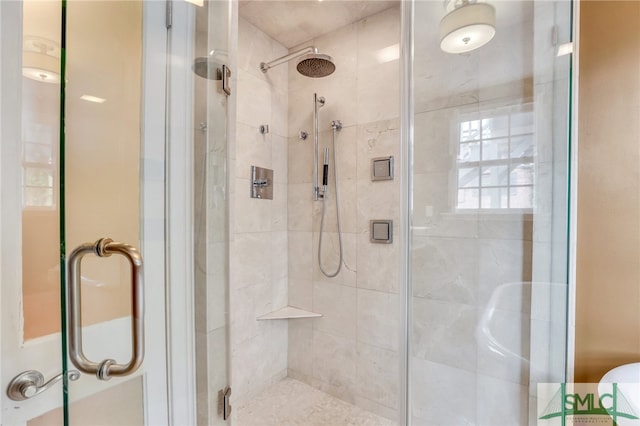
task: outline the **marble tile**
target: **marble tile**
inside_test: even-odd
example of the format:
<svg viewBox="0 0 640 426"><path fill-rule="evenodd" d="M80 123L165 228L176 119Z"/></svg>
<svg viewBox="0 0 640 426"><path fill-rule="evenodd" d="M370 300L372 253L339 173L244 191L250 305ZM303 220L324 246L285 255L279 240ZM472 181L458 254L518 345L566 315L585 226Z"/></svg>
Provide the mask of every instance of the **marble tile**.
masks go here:
<svg viewBox="0 0 640 426"><path fill-rule="evenodd" d="M399 284L398 282L399 266L399 246L396 244L374 244L370 242L368 233L363 233L357 235L357 284L358 288L374 290L390 293L397 293ZM393 231L397 233L397 228Z"/></svg>
<svg viewBox="0 0 640 426"><path fill-rule="evenodd" d="M288 231L312 231L313 213L313 205L312 190L309 184L302 183L300 184L288 184Z"/></svg>
<svg viewBox="0 0 640 426"><path fill-rule="evenodd" d="M275 183L281 183L285 184L288 183L288 138L273 134L271 136L271 167L274 171L274 175L273 178Z"/></svg>
<svg viewBox="0 0 640 426"><path fill-rule="evenodd" d="M358 145L357 133L358 127L355 125L349 126L343 121L343 128L337 134L336 142L337 148L337 167L339 180L350 179L357 179L357 151ZM332 141L328 137L327 141ZM332 131L330 131L331 138Z"/></svg>
<svg viewBox="0 0 640 426"><path fill-rule="evenodd" d="M207 343L208 347L207 352L208 369L199 371L207 371L208 394L217 396L218 391L228 385L229 381L227 366L228 364L228 340L227 331L224 326L207 333Z"/></svg>
<svg viewBox="0 0 640 426"><path fill-rule="evenodd" d="M286 370L275 370L283 365L282 360L286 363L287 348L284 340L284 347L274 347L272 342L277 340L269 333L263 333L236 346L232 355L232 366L239 366L232 369L232 383L235 400L241 403L250 399L268 387L276 379L282 378L286 374Z"/></svg>
<svg viewBox="0 0 640 426"><path fill-rule="evenodd" d="M430 172L413 175L413 233L419 236L450 237L462 237L475 238L478 233L478 226L479 214L474 211L456 212L457 194L455 169L447 172Z"/></svg>
<svg viewBox="0 0 640 426"><path fill-rule="evenodd" d="M312 311L313 307L313 285L312 281L299 280L290 278L288 281L288 305L307 310Z"/></svg>
<svg viewBox="0 0 640 426"><path fill-rule="evenodd" d="M451 301L468 304L473 304L476 300L476 296L478 261L477 239L457 238L414 237L412 248L412 275L413 295L436 300Z"/></svg>
<svg viewBox="0 0 640 426"><path fill-rule="evenodd" d="M297 132L289 138L287 163L288 171L288 184L308 183L308 193L312 195L313 169L313 143L310 131L306 140L300 140Z"/></svg>
<svg viewBox="0 0 640 426"><path fill-rule="evenodd" d="M286 64L282 64L282 65L272 68L264 75L267 81L271 83L272 87L282 91L288 91L288 81L289 71ZM268 62L274 59L279 58L288 54L288 49L277 41L272 39L271 42L271 52L269 53L269 58L263 60L264 62Z"/></svg>
<svg viewBox="0 0 640 426"><path fill-rule="evenodd" d="M320 270L318 256L319 240L320 236L319 232L314 232L313 236L314 240L313 247L313 278L314 284L323 283L339 284L352 287L356 287L357 279L356 260L357 238L357 234L342 232L342 250L343 256L342 265L337 276L330 278L325 276ZM329 274L334 274L338 267L340 259L340 243L337 232L323 232L322 237L322 265L325 272Z"/></svg>
<svg viewBox="0 0 640 426"><path fill-rule="evenodd" d="M533 233L533 227L534 221L533 214L527 214L508 213L504 214L486 215L479 216L478 227L478 236L482 238L507 239L511 240L532 241Z"/></svg>
<svg viewBox="0 0 640 426"><path fill-rule="evenodd" d="M452 55L441 51L437 42L439 22L443 15L442 5L435 2L416 2L415 14L420 17L421 25L416 26L415 42L414 85L415 89L414 93L415 111L421 112L477 102L478 98L478 83L477 79L478 65L478 56L469 54L461 55Z"/></svg>
<svg viewBox="0 0 640 426"><path fill-rule="evenodd" d="M470 372L476 372L476 333L477 309L472 306L457 303L445 302L414 297L412 301L413 305L412 332L412 356L419 358L466 370Z"/></svg>
<svg viewBox="0 0 640 426"><path fill-rule="evenodd" d="M400 414L398 409L391 408L371 400L358 395L355 395L355 405L360 408L381 417L386 421L390 421L392 425L393 424L399 424ZM372 426L376 425L385 424L380 422L380 420L374 420Z"/></svg>
<svg viewBox="0 0 640 426"><path fill-rule="evenodd" d="M271 118L271 89L269 83L245 71L239 70L238 74L237 93L238 100L237 107L237 121L256 128L261 125L269 123Z"/></svg>
<svg viewBox="0 0 640 426"><path fill-rule="evenodd" d="M357 341L393 351L398 351L398 345L399 327L398 323L399 315L398 311L399 301L397 294L386 293L358 288L357 293Z"/></svg>
<svg viewBox="0 0 640 426"><path fill-rule="evenodd" d="M213 243L208 245L207 252L207 267L208 269L206 279L206 297L199 299L206 303L207 317L207 330L209 332L224 326L227 320L226 317L229 311L228 300L229 283L228 278L228 247L227 243ZM199 265L196 269L198 271Z"/></svg>
<svg viewBox="0 0 640 426"><path fill-rule="evenodd" d="M414 357L412 361L411 379L413 384L412 405L412 416L420 420L419 425L440 425L444 426L459 425L476 425L477 392L476 385L477 381L476 374L441 364L423 360Z"/></svg>
<svg viewBox="0 0 640 426"><path fill-rule="evenodd" d="M270 233L240 233L236 235L231 248L232 252L232 269L234 272L234 277L232 289L242 288L248 286L269 283L271 278L271 265L266 266L262 263L253 260L263 258L267 253L271 253L271 237Z"/></svg>
<svg viewBox="0 0 640 426"><path fill-rule="evenodd" d="M288 301L288 236L286 231L271 232L272 243L271 256L271 272L272 300L272 305L277 309L286 305Z"/></svg>
<svg viewBox="0 0 640 426"><path fill-rule="evenodd" d="M378 157L393 156L399 160L400 148L399 119L389 119L363 123L359 124L357 131L357 177L361 180L371 180L371 160ZM396 167L400 162L396 161Z"/></svg>
<svg viewBox="0 0 640 426"><path fill-rule="evenodd" d="M508 240L480 239L478 242L478 303L481 305L486 303L494 290L500 285L513 282L526 282L531 281L531 253L532 247L530 241Z"/></svg>
<svg viewBox="0 0 640 426"><path fill-rule="evenodd" d="M522 425L528 424L529 412L529 387L507 382L478 374L477 381L477 425L501 426Z"/></svg>
<svg viewBox="0 0 640 426"><path fill-rule="evenodd" d="M257 317L272 311L277 308L272 305L271 285L267 284L254 285L231 290L232 304L232 309L230 313L230 318L232 322L231 335L232 351L235 351L248 341L258 336L266 334L270 325L267 321L256 321Z"/></svg>
<svg viewBox="0 0 640 426"><path fill-rule="evenodd" d="M273 199L271 202L271 226L270 230L275 232L282 231L287 231L288 225L288 185L285 183L276 183L272 185L274 190L273 195ZM248 212L244 214L250 213Z"/></svg>
<svg viewBox="0 0 640 426"><path fill-rule="evenodd" d="M312 281L313 267L314 258L313 257L313 234L310 232L303 232L289 231L288 234L289 260L288 258L289 268L288 276L290 280L296 280L310 282Z"/></svg>
<svg viewBox="0 0 640 426"><path fill-rule="evenodd" d="M269 232L271 229L272 219L271 215L272 211L272 200L266 200L256 199L250 197L250 179L236 179L239 191L234 195L235 207L238 211L246 212L244 214L236 215L234 228L236 234L245 233L252 233Z"/></svg>
<svg viewBox="0 0 640 426"><path fill-rule="evenodd" d="M445 172L455 168L458 148L458 108L446 108L438 110L415 114L414 119L414 173Z"/></svg>
<svg viewBox="0 0 640 426"><path fill-rule="evenodd" d="M265 55L271 54L272 40L263 32L240 16L238 22L238 66L240 70L250 73L255 76L267 80L260 69L260 63L271 60L270 58L265 58Z"/></svg>
<svg viewBox="0 0 640 426"><path fill-rule="evenodd" d="M289 90L288 104L289 108L288 115L288 136L293 136L298 135L300 131L305 131L311 136L307 141L313 141L313 96L315 92L315 87L306 86L298 90Z"/></svg>
<svg viewBox="0 0 640 426"><path fill-rule="evenodd" d="M253 399L237 408L237 418L235 424L242 426L297 426L303 424L309 426L348 426L390 426L396 423L340 400L301 382L290 378L287 378L277 382Z"/></svg>
<svg viewBox="0 0 640 426"><path fill-rule="evenodd" d="M309 281L289 279L288 304L297 308L304 309L309 311L313 311L313 283Z"/></svg>
<svg viewBox="0 0 640 426"><path fill-rule="evenodd" d="M239 178L250 179L252 165L268 168L273 168L272 157L273 144L271 135L261 135L257 126L251 126L241 123L237 123L237 152L235 176Z"/></svg>
<svg viewBox="0 0 640 426"><path fill-rule="evenodd" d="M478 79L480 91L480 101L502 98L523 98L531 95L533 76L533 26L532 22L533 12L533 2L521 2L516 6L521 8L519 14L524 15L524 19L510 23L502 22L499 29L494 37L481 52L477 50L478 60Z"/></svg>
<svg viewBox="0 0 640 426"><path fill-rule="evenodd" d="M484 311L479 313L479 327L477 331L478 344L477 363L477 371L482 374L514 383L529 384L530 328L530 315L495 308L489 315Z"/></svg>
<svg viewBox="0 0 640 426"><path fill-rule="evenodd" d="M370 220L377 219L393 220L397 228L399 221L399 214L400 194L399 181L379 181L373 182L369 179L359 179L357 182L358 203L357 208L357 229L358 233L368 233L370 226Z"/></svg>
<svg viewBox="0 0 640 426"><path fill-rule="evenodd" d="M312 377L313 373L313 319L303 319L299 320L293 320L289 322L288 351L288 369L293 370L308 377Z"/></svg>
<svg viewBox="0 0 640 426"><path fill-rule="evenodd" d="M353 233L357 232L357 182L353 179L339 178L338 188L340 221L342 232L349 233ZM322 217L323 203L325 204L324 229L327 232L337 232L336 197L336 190L333 184L333 179L330 179L330 184L326 201L322 200L313 203L313 231L319 232Z"/></svg>
<svg viewBox="0 0 640 426"><path fill-rule="evenodd" d="M262 124L269 124L269 131L272 135L276 135L282 138L287 138L288 134L288 93L286 89L282 90L277 88L272 88L271 93L271 118L270 122Z"/></svg>
<svg viewBox="0 0 640 426"><path fill-rule="evenodd" d="M357 80L358 96L358 123L366 123L399 116L399 60L392 54L395 48L399 44L400 30L400 22L399 9L393 8L358 22L358 75Z"/></svg>
<svg viewBox="0 0 640 426"><path fill-rule="evenodd" d="M349 397L354 394L356 383L356 344L355 339L340 337L335 335L322 332L316 329L313 333L313 378L331 386L330 392L341 397Z"/></svg>
<svg viewBox="0 0 640 426"><path fill-rule="evenodd" d="M314 322L314 331L319 331L346 338L355 341L356 337L356 288L344 286L337 284L332 284L324 282L314 284L313 303L313 311L325 315Z"/></svg>
<svg viewBox="0 0 640 426"><path fill-rule="evenodd" d="M399 360L397 352L361 343L357 343L357 385L356 390L358 395L376 403L395 410L399 409L399 382L400 378L399 369Z"/></svg>

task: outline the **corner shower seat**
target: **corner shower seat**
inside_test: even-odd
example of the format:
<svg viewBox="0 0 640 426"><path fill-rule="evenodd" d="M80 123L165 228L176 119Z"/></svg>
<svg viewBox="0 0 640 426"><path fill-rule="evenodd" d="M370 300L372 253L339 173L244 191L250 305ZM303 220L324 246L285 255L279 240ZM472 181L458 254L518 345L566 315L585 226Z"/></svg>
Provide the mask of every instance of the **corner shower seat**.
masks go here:
<svg viewBox="0 0 640 426"><path fill-rule="evenodd" d="M279 309L257 317L257 320L265 320L288 319L294 319L309 318L322 317L323 314L309 311L298 308L291 306L286 306Z"/></svg>

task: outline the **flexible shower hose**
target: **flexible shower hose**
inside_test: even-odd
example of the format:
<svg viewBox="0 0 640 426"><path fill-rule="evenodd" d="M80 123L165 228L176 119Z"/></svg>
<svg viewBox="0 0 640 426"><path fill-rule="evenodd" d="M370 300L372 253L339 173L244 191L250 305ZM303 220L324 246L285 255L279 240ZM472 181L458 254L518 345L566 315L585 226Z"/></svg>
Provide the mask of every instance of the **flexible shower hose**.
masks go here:
<svg viewBox="0 0 640 426"><path fill-rule="evenodd" d="M334 165L333 170L336 205L336 214L338 231L339 249L339 262L336 270L332 273L326 272L322 264L322 245L325 215L326 211L326 207L327 193L323 195L321 220L320 225L318 251L318 263L320 271L327 277L330 278L336 277L340 272L343 261L343 248L341 227L339 207L339 195L337 183L338 181L336 145L337 126L333 126L333 163Z"/></svg>

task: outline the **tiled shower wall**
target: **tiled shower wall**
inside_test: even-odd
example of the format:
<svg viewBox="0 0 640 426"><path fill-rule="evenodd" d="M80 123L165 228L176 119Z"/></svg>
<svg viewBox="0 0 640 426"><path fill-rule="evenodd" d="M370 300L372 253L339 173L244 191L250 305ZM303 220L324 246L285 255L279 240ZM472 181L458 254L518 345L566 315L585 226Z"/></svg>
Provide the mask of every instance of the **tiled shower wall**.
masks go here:
<svg viewBox="0 0 640 426"><path fill-rule="evenodd" d="M288 188L288 300L290 305L324 314L322 318L289 321L288 374L338 397L395 420L398 408L398 268L399 244L373 244L369 242L369 220L374 219L393 219L396 233L399 216L399 169L394 180L371 182L370 174L371 158L393 155L397 159L400 152L399 127L399 67L398 54L400 27L399 8L392 8L298 46L290 51L310 45L333 57L336 65L335 73L325 78L313 79L298 75L293 60L289 67ZM331 120L341 120L344 127L337 135L337 163L345 264L337 278L326 278L318 269L317 253L322 202L312 200L313 150L313 93L326 98L326 104L319 109L320 151L331 146ZM338 238L335 214L335 192L331 170L322 257L325 270L334 271L338 260ZM310 133L307 140L298 139L300 130Z"/></svg>
<svg viewBox="0 0 640 426"><path fill-rule="evenodd" d="M231 314L231 357L234 404L241 404L276 380L286 376L288 326L287 321L256 321L257 317L287 304L287 145L287 82L288 71L286 66L277 67L264 74L260 71L259 64L287 54L288 50L240 17L238 35L237 108L235 158L235 189L232 219L230 316ZM274 200L250 199L250 174L252 165L274 169ZM262 135L259 130L260 125L269 125L269 133Z"/></svg>

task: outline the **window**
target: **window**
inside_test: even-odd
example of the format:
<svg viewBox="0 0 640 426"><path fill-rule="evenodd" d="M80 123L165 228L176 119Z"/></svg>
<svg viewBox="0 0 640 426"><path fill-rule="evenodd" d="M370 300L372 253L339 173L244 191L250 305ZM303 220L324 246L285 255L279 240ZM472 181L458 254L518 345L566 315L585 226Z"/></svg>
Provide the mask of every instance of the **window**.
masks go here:
<svg viewBox="0 0 640 426"><path fill-rule="evenodd" d="M23 162L22 166L23 174L22 180L23 194L23 208L50 209L55 208L55 185L56 167L53 141L55 140L54 129L50 126L34 124L26 125L23 140Z"/></svg>
<svg viewBox="0 0 640 426"><path fill-rule="evenodd" d="M458 123L457 188L457 200L456 205L458 210L519 209L533 209L534 162L535 154L533 139L533 112L532 103L514 106L460 116Z"/></svg>

